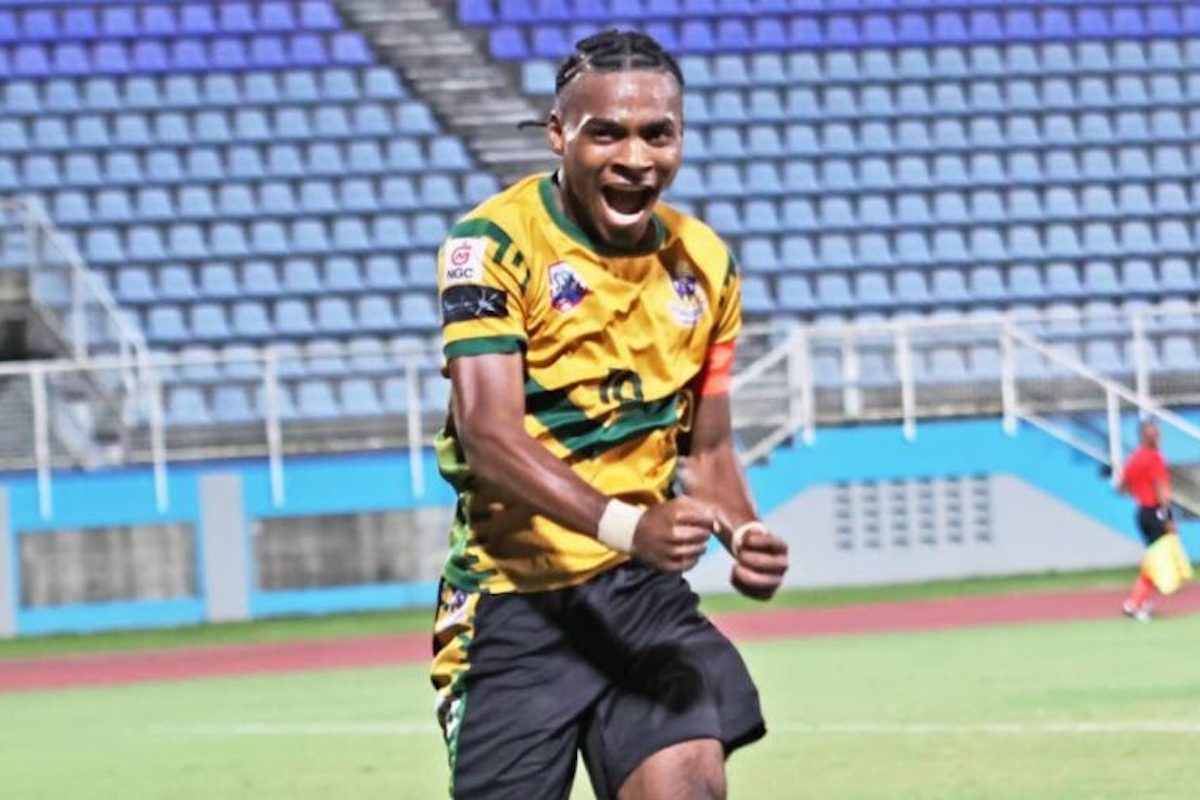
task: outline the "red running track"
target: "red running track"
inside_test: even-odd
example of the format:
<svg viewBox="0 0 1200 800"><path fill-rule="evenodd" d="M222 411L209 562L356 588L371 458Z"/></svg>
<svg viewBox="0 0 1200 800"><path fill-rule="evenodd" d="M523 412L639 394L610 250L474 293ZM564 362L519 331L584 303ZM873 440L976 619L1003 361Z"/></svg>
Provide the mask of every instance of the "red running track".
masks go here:
<svg viewBox="0 0 1200 800"><path fill-rule="evenodd" d="M146 682L390 666L422 662L432 657L428 634L406 634L271 644L227 645L28 659L0 660L0 692L6 692L117 685ZM779 609L714 615L715 623L734 640L745 642L824 636L943 630L972 627L1115 618L1124 595L1122 590L999 595L885 603L866 603L827 608ZM1158 614L1164 617L1200 612L1200 586L1192 586L1158 603Z"/></svg>

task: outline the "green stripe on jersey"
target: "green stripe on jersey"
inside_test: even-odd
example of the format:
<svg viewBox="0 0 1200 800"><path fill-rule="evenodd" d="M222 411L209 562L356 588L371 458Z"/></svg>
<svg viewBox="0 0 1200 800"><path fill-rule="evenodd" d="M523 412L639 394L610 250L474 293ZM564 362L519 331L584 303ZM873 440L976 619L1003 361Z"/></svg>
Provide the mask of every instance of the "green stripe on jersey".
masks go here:
<svg viewBox="0 0 1200 800"><path fill-rule="evenodd" d="M678 394L655 401L626 401L610 414L611 422L605 422L591 418L571 401L565 389L548 390L531 378L526 383L526 411L534 416L569 452L573 459L592 459L615 447L652 431L670 427L678 422Z"/></svg>
<svg viewBox="0 0 1200 800"><path fill-rule="evenodd" d="M445 358L449 360L458 357L488 354L503 354L519 352L525 349L527 343L525 339L519 336L503 335L465 339L446 344L444 348Z"/></svg>

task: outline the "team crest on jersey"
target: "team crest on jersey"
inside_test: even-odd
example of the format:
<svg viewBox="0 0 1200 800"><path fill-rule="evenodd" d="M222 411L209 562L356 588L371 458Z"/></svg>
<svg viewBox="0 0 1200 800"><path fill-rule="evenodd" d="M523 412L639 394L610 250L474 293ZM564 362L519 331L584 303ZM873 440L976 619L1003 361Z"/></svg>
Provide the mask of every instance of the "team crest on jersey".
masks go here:
<svg viewBox="0 0 1200 800"><path fill-rule="evenodd" d="M452 238L445 245L443 265L444 283L448 285L467 283L477 283L482 279L487 240L483 238Z"/></svg>
<svg viewBox="0 0 1200 800"><path fill-rule="evenodd" d="M569 312L580 304L590 291L576 272L574 268L564 262L558 262L549 268L550 295L551 305L560 312Z"/></svg>
<svg viewBox="0 0 1200 800"><path fill-rule="evenodd" d="M686 263L679 263L671 280L675 296L670 304L670 311L679 324L686 327L694 327L703 316L706 307L705 298L698 281L691 269Z"/></svg>

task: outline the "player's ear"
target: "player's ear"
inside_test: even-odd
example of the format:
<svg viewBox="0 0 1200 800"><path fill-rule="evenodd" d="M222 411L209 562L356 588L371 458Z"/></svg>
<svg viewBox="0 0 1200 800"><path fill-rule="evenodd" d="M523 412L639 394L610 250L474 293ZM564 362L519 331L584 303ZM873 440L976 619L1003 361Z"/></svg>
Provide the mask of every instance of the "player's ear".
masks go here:
<svg viewBox="0 0 1200 800"><path fill-rule="evenodd" d="M561 157L565 149L565 138L562 119L559 111L556 109L551 111L547 119L546 128L547 140L552 151L555 155Z"/></svg>

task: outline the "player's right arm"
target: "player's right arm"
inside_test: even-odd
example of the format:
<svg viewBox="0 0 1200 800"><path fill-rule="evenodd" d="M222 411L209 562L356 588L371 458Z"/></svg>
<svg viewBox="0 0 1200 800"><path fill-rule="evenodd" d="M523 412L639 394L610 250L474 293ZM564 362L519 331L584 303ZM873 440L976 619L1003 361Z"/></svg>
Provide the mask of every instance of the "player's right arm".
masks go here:
<svg viewBox="0 0 1200 800"><path fill-rule="evenodd" d="M596 535L611 498L600 493L524 431L524 366L521 354L488 354L454 359L448 364L452 386L452 409L459 438L474 476L508 496L519 497L525 506L569 529ZM713 529L713 512L709 507L688 497L650 507L637 521L630 552L642 559L664 570L681 571L691 568L703 553Z"/></svg>
<svg viewBox="0 0 1200 800"><path fill-rule="evenodd" d="M603 539L662 569L679 570L689 569L703 552L714 525L714 512L696 500L682 499L652 506L643 513L600 493L525 431L524 352L527 342L529 268L505 232L487 220L468 220L455 227L439 256L439 280L445 350L452 387L452 413L458 438L474 477L506 496L517 497L531 510L571 530Z"/></svg>

